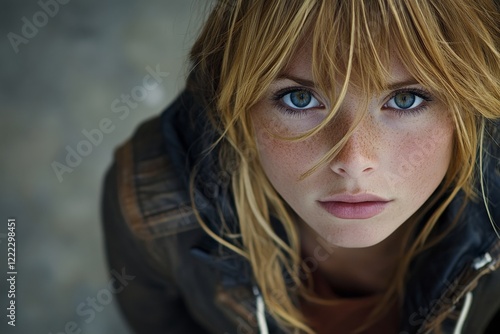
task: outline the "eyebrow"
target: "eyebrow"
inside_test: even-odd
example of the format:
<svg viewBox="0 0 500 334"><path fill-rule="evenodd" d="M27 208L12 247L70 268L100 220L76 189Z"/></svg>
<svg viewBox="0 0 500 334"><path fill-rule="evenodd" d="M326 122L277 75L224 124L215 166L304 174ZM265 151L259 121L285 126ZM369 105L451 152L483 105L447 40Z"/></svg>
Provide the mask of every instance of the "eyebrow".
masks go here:
<svg viewBox="0 0 500 334"><path fill-rule="evenodd" d="M279 74L275 81L284 80L290 80L295 82L301 85L309 87L316 87L316 84L311 80L309 80L302 78L286 73Z"/></svg>
<svg viewBox="0 0 500 334"><path fill-rule="evenodd" d="M387 86L388 90L394 90L402 87L407 86L418 84L421 84L414 78L412 78L407 80L390 83Z"/></svg>
<svg viewBox="0 0 500 334"><path fill-rule="evenodd" d="M277 77L275 81L286 80L290 80L307 87L316 87L316 85L313 80L308 80L303 78L286 73L282 73ZM388 84L387 87L388 90L395 90L402 87L407 86L418 84L421 84L414 78L410 78L405 80L393 82Z"/></svg>

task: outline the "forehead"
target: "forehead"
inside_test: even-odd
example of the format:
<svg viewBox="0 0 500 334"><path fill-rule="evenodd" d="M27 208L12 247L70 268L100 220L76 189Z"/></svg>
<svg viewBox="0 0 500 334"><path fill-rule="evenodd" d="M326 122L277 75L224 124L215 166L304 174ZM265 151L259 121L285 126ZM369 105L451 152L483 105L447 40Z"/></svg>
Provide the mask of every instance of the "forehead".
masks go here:
<svg viewBox="0 0 500 334"><path fill-rule="evenodd" d="M305 39L298 47L284 68L281 74L283 74L314 82L313 71L313 44L311 39ZM390 54L390 58L388 63L384 67L387 75L385 76L384 80L387 86L391 86L392 83L412 80L414 78L409 72L402 62L400 58L394 50ZM343 77L334 78L334 81L341 81ZM325 75L329 75L326 72Z"/></svg>

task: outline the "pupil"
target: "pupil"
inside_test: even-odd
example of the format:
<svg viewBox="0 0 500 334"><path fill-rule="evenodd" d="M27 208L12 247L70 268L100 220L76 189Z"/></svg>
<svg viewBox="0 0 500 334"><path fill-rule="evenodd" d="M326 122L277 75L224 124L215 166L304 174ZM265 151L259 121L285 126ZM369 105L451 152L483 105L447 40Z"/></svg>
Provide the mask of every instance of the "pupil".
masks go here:
<svg viewBox="0 0 500 334"><path fill-rule="evenodd" d="M415 100L416 99L414 94L408 93L401 93L397 95L396 95L394 100L396 104L399 108L406 109L410 107L414 104Z"/></svg>
<svg viewBox="0 0 500 334"><path fill-rule="evenodd" d="M301 108L305 107L306 106L311 102L312 98L311 94L309 92L305 91L301 90L303 91L297 91L290 94L291 101L296 107Z"/></svg>

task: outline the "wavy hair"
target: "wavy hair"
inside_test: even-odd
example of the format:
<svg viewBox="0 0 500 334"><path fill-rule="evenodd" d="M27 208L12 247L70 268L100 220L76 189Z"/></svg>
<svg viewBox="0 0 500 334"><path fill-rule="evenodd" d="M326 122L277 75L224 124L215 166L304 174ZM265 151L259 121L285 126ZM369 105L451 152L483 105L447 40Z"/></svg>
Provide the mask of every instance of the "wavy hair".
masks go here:
<svg viewBox="0 0 500 334"><path fill-rule="evenodd" d="M390 52L395 52L411 75L424 86L432 90L447 106L455 128L452 160L441 185L431 197L410 219L421 222L418 230L408 234L399 265L391 284L379 306L371 313L373 322L382 316L387 302L402 302L405 280L411 260L420 252L439 240L430 237L437 220L460 190L470 199L475 198L476 168L482 181L481 169L475 166L478 160L482 164L483 140L487 136L489 120L500 118L499 11L492 0L423 0L415 1L393 0L220 0L214 6L190 54L191 67L187 87L206 110L218 139L211 147L218 149L221 169L231 171L231 188L239 226L238 239L210 229L196 210L201 226L220 243L248 259L269 312L285 328L313 333L300 311L295 297L316 298L304 285L299 277L301 267L299 238L293 213L268 181L259 162L249 111L283 70L305 38L311 38L313 43L313 77L318 87L330 101L337 101L327 118L318 126L304 134L287 140L300 140L317 134L333 119L351 83L368 93L385 89ZM329 161L340 151L354 129L354 123L346 135L304 177L314 173L316 168ZM280 238L271 224L271 217L276 217L286 234L287 241ZM343 84L337 90L334 79L343 78ZM285 277L293 278L291 284Z"/></svg>

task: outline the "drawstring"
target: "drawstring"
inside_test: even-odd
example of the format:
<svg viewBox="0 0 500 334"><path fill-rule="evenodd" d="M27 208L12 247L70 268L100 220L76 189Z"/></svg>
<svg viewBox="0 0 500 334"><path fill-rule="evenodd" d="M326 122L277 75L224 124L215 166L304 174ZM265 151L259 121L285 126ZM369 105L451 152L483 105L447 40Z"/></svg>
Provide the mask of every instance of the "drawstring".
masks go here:
<svg viewBox="0 0 500 334"><path fill-rule="evenodd" d="M466 293L464 303L453 334L461 334L463 329L464 324L471 307L473 296L472 292L470 291ZM475 259L472 264L473 268L477 271L481 270L488 265L491 270L494 270L494 262L492 256L488 252L483 255Z"/></svg>
<svg viewBox="0 0 500 334"><path fill-rule="evenodd" d="M261 294L257 286L255 284L253 287L253 292L256 299L256 313L260 334L268 334L268 330L267 323L265 317L265 305Z"/></svg>
<svg viewBox="0 0 500 334"><path fill-rule="evenodd" d="M463 307L458 320L454 331L453 334L461 334L463 329L463 326L471 306L473 297L472 292L468 292L465 296L465 299Z"/></svg>

